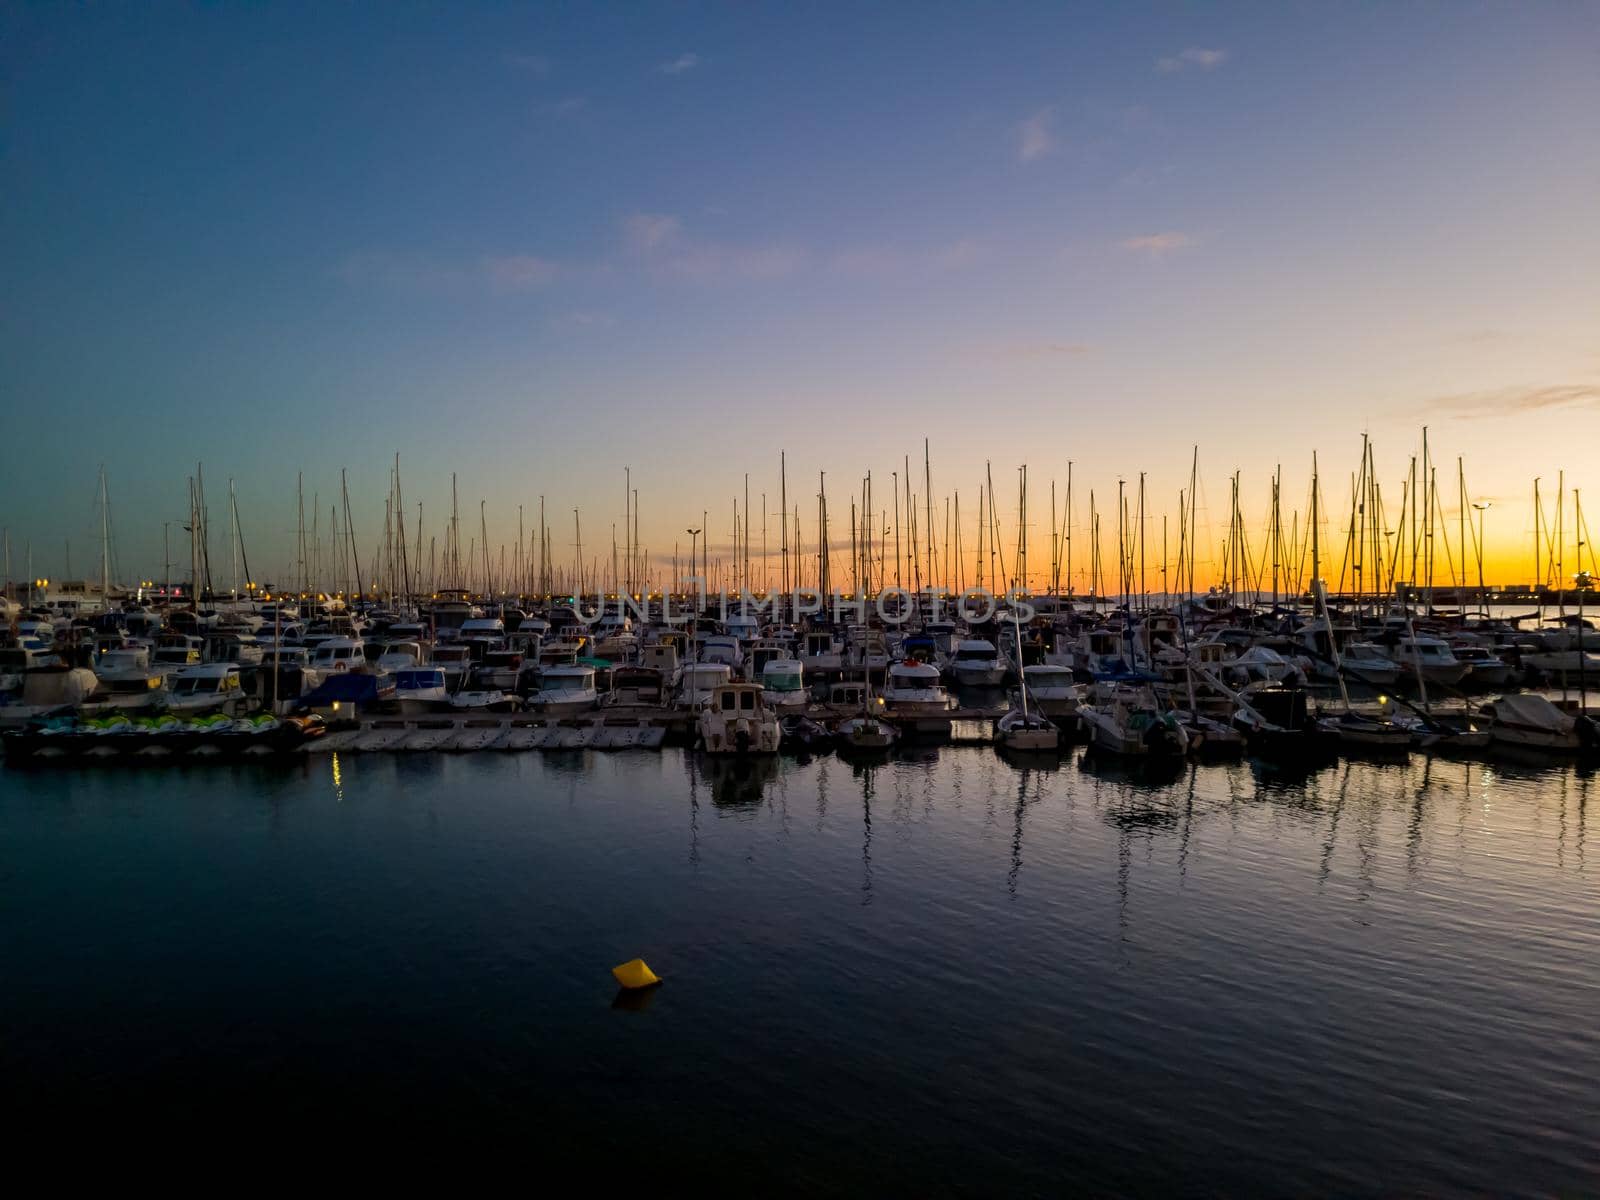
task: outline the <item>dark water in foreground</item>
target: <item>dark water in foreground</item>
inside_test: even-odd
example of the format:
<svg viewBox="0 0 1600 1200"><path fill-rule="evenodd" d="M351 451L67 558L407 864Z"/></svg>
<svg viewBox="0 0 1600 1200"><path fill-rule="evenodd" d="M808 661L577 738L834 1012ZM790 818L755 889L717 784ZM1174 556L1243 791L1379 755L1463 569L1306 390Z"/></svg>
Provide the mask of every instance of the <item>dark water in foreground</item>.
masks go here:
<svg viewBox="0 0 1600 1200"><path fill-rule="evenodd" d="M0 771L0 1075L13 1138L46 1126L205 1134L269 1129L278 1154L321 1134L516 1145L518 1155L628 1171L654 1190L689 1173L700 1183L850 1193L1593 1194L1600 1186L1600 795L1589 777L1454 763L1336 767L1306 780L1272 781L1245 767L1204 768L1154 788L1071 761L1056 771L1018 772L985 750L953 750L864 772L833 759L721 770L684 754L350 757L290 766ZM611 965L641 954L668 980L638 1011L615 1005Z"/></svg>

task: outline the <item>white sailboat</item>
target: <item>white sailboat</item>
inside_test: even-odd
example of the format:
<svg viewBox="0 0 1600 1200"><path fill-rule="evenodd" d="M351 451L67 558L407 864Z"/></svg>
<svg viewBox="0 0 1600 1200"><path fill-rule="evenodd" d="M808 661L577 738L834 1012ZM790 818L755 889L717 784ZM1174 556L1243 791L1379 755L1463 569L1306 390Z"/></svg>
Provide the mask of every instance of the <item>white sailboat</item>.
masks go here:
<svg viewBox="0 0 1600 1200"><path fill-rule="evenodd" d="M1028 681L1025 669L1020 676L1019 695L1020 704L1001 717L996 724L996 739L1003 748L1014 751L1053 751L1059 748L1060 731L1051 720L1037 712L1030 712L1028 704ZM1013 623L1016 640L1017 662L1022 662L1020 624L1013 615Z"/></svg>

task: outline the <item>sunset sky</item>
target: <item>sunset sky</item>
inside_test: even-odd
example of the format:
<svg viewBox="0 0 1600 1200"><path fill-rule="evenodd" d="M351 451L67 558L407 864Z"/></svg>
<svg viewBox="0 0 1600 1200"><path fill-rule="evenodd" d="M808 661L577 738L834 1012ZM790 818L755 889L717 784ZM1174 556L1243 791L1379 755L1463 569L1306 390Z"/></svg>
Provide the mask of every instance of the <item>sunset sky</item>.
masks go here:
<svg viewBox="0 0 1600 1200"><path fill-rule="evenodd" d="M378 537L393 454L432 537L442 532L453 470L472 533L485 499L494 545L546 496L559 556L571 560L571 510L582 509L588 555L607 554L630 465L645 545L662 560L709 509L714 554L729 540L735 496L777 509L779 451L811 544L819 470L838 513L869 468L886 507L891 473L930 438L937 503L959 489L970 549L986 460L1011 527L1017 466L1029 465L1035 556L1049 539L1048 490L1073 461L1078 522L1145 471L1157 541L1199 446L1203 577L1226 531L1230 474L1242 471L1243 508L1258 546L1273 467L1284 465L1284 508L1303 510L1314 449L1339 543L1364 432L1372 437L1391 513L1426 424L1453 524L1457 454L1487 515L1491 580L1531 572L1533 477L1600 493L1600 6L1593 3L1344 5L411 5L6 6L0 16L3 87L0 373L8 429L0 444L0 512L18 579L29 540L36 574L85 573L97 558L96 473L106 465L123 577L159 571L163 524L186 516L188 475L203 461L216 528L231 477L257 575L283 575L294 553L296 471L326 511L346 467L364 556Z"/></svg>

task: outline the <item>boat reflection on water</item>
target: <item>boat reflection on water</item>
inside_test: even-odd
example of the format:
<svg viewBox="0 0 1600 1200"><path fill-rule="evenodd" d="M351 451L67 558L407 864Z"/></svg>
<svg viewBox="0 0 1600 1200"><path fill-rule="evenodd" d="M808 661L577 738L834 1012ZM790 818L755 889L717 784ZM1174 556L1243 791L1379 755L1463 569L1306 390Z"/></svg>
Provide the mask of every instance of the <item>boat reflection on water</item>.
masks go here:
<svg viewBox="0 0 1600 1200"><path fill-rule="evenodd" d="M763 802L766 787L778 779L782 771L782 761L778 756L762 755L720 757L696 753L686 757L695 778L710 788L712 804L720 808L746 808L758 806Z"/></svg>
<svg viewBox="0 0 1600 1200"><path fill-rule="evenodd" d="M1025 774L1029 772L1055 772L1060 770L1067 758L1058 749L1042 750L1018 750L1000 744L995 747L995 753L1004 761Z"/></svg>
<svg viewBox="0 0 1600 1200"><path fill-rule="evenodd" d="M1291 787L1309 782L1319 776L1332 772L1338 765L1337 760L1274 760L1250 756L1247 760L1252 775L1263 787ZM1363 760L1363 766L1380 767L1382 763Z"/></svg>
<svg viewBox="0 0 1600 1200"><path fill-rule="evenodd" d="M1098 753L1091 744L1077 759L1080 772L1111 781L1120 781L1155 786L1163 786L1173 783L1195 768L1188 759L1160 756L1135 757Z"/></svg>

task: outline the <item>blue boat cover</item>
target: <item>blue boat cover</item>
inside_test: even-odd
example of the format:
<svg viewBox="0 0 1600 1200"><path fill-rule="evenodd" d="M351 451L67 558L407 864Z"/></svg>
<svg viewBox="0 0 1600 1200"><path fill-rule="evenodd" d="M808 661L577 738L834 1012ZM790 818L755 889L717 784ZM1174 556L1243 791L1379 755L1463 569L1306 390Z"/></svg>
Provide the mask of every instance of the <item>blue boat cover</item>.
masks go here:
<svg viewBox="0 0 1600 1200"><path fill-rule="evenodd" d="M315 689L299 698L299 704L308 707L325 706L335 701L358 704L375 702L378 698L378 678L372 674L352 672L332 673Z"/></svg>

